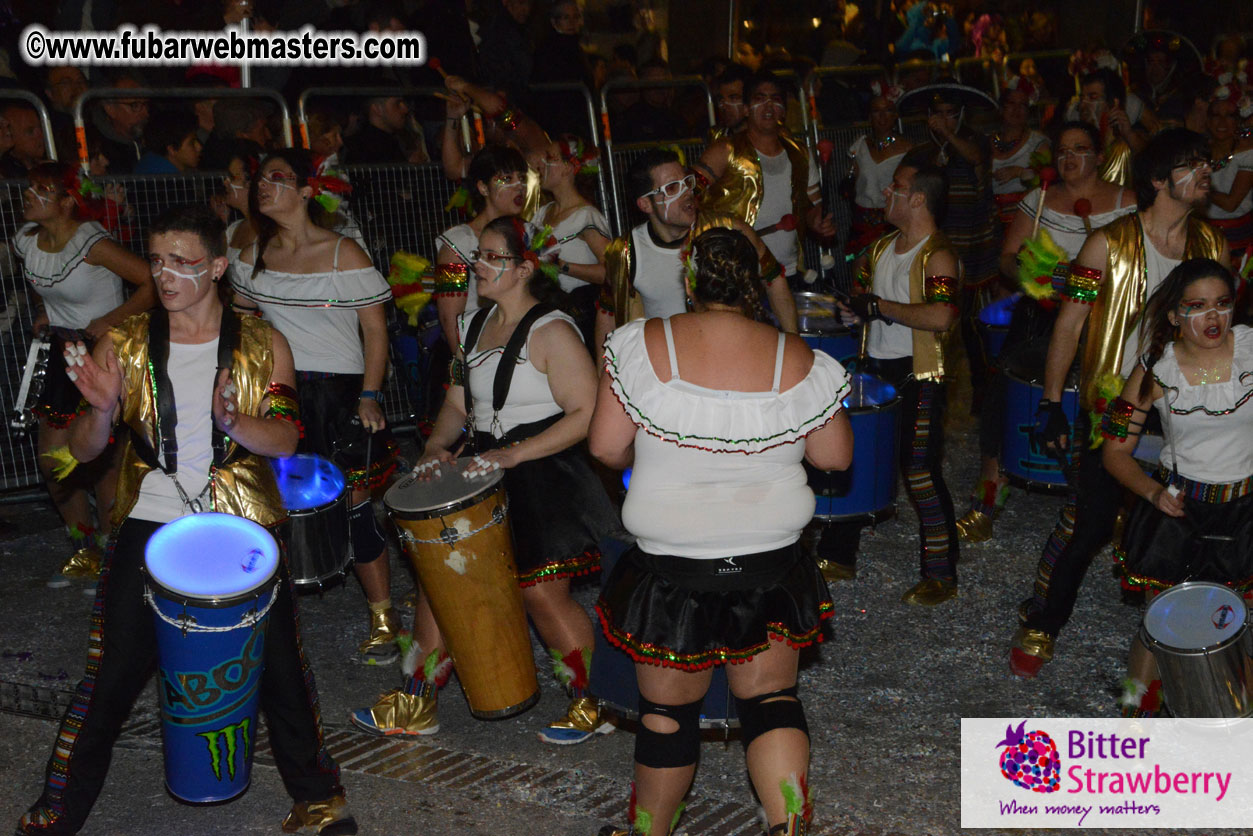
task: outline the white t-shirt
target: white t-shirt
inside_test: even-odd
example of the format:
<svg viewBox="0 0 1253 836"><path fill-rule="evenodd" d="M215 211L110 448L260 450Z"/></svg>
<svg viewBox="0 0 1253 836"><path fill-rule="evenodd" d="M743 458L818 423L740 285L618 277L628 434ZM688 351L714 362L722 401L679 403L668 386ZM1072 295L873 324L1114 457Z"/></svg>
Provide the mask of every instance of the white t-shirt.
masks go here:
<svg viewBox="0 0 1253 836"><path fill-rule="evenodd" d="M1142 233L1144 247L1146 271L1146 286L1134 326L1130 329L1124 345L1120 374L1124 379L1129 376L1143 352L1140 347L1140 324L1143 316L1144 304L1165 278L1182 261L1165 257L1156 250L1147 234Z"/></svg>
<svg viewBox="0 0 1253 836"><path fill-rule="evenodd" d="M1229 193L1239 172L1253 170L1253 149L1247 149L1233 155L1222 168L1211 174L1211 186L1214 191ZM1202 213L1207 217L1217 219L1230 219L1242 217L1253 210L1253 189L1250 189L1234 211L1226 211L1211 203L1207 204Z"/></svg>
<svg viewBox="0 0 1253 836"><path fill-rule="evenodd" d="M1238 324L1233 327L1234 347L1230 382L1190 385L1179 368L1173 342L1168 344L1152 371L1165 395L1154 404L1162 415L1170 403L1170 414L1162 421L1165 441L1160 459L1162 465L1170 469L1177 461L1180 475L1195 481L1217 484L1239 481L1253 475L1253 444L1248 443L1253 434L1253 405L1247 405L1253 397L1253 329Z"/></svg>
<svg viewBox="0 0 1253 836"><path fill-rule="evenodd" d="M901 254L896 253L895 243L887 248L876 263L872 281L873 291L883 299L903 303L910 303L909 275L912 264L921 247L929 240L929 235L908 251ZM901 324L875 321L870 324L870 334L868 342L868 352L871 357L884 360L912 356L913 350L913 329Z"/></svg>
<svg viewBox="0 0 1253 836"><path fill-rule="evenodd" d="M805 436L826 424L839 411L849 383L841 365L820 351L814 353L814 365L803 380L786 391L736 392L709 389L678 379L659 380L644 344L645 321L636 319L610 334L605 345L606 368L614 391L636 427L633 473L622 516L624 527L637 536L640 547L648 553L710 559L767 551L793 544L814 513L814 501L802 464Z"/></svg>
<svg viewBox="0 0 1253 836"><path fill-rule="evenodd" d="M197 344L170 343L168 370L177 416L175 435L177 442L177 479L190 499L196 499L207 485L212 458L212 393L217 363L218 338L207 343ZM192 513L184 505L170 476L160 470L155 469L146 474L141 483L137 500L129 517L161 523ZM208 496L200 498L204 510L210 510ZM157 449L158 459L164 464L163 451Z"/></svg>
<svg viewBox="0 0 1253 836"><path fill-rule="evenodd" d="M756 228L760 229L776 223L785 215L794 213L792 202L792 165L785 149L777 155L769 156L758 151L763 180L763 193L755 224ZM776 231L762 236L762 241L780 264L786 276L796 272L798 261L798 234L794 231ZM811 154L808 169L808 188L818 186L818 168Z"/></svg>
<svg viewBox="0 0 1253 836"><path fill-rule="evenodd" d="M684 312L686 308L686 296L683 283L681 258L682 238L671 245L662 245L654 242L647 221L632 230L632 255L634 259L634 289L642 296L645 318L666 317Z"/></svg>
<svg viewBox="0 0 1253 836"><path fill-rule="evenodd" d="M252 277L253 266L237 258L234 277L237 292L257 304L265 317L285 336L290 345L297 370L361 375L364 371L364 356L357 310L384 303L391 298L391 289L384 277L372 266L350 270L338 270L339 247L345 239L341 237L337 243L331 270L319 273L289 273L267 269ZM255 262L256 242L249 249Z"/></svg>
<svg viewBox="0 0 1253 836"><path fill-rule="evenodd" d="M1077 215L1061 213L1046 205L1041 216L1041 227L1047 229L1055 243L1067 253L1067 260L1073 260L1078 254L1086 240L1088 234L1082 218ZM1091 214L1088 219L1089 224L1094 231L1108 224L1117 218L1136 211L1135 203L1106 212ZM1034 219L1041 193L1038 188L1028 193L1017 205L1017 211ZM1121 188L1115 203L1121 203L1124 194Z"/></svg>
<svg viewBox="0 0 1253 836"><path fill-rule="evenodd" d="M124 300L122 280L107 268L86 263L85 258L95 244L110 237L100 224L90 221L82 223L59 252L47 252L39 247L37 237L38 225L32 222L21 227L10 241L11 247L22 260L22 275L42 300L51 326L83 330L92 321L120 306Z"/></svg>
<svg viewBox="0 0 1253 836"><path fill-rule="evenodd" d="M539 371L530 360L530 341L539 329L555 321L565 322L579 335L578 327L572 318L560 311L553 311L538 318L533 324L519 355L518 364L514 371L506 401L498 416L501 436L519 425L539 421L561 412L561 408L554 400L547 375ZM478 309L466 311L458 320L459 342L465 355L474 407L475 429L481 432L492 432L492 405L495 375L505 348L500 346L482 351L464 345L469 325Z"/></svg>
<svg viewBox="0 0 1253 836"><path fill-rule="evenodd" d="M478 247L478 236L468 224L460 224L441 233L435 240L435 250L437 254L442 247L447 247L456 254L457 260L467 266L466 310L478 307L477 284L473 268L473 259L471 255Z"/></svg>
<svg viewBox="0 0 1253 836"><path fill-rule="evenodd" d="M589 229L597 231L607 239L613 238L608 231L608 224L602 213L595 206L583 205L563 219L552 231L557 240L556 255L565 262L582 265L595 264L599 261L588 243L580 236ZM555 201L538 208L532 222L536 228L543 228L549 214L557 211ZM562 290L568 292L589 284L570 275L559 274L559 282Z"/></svg>
<svg viewBox="0 0 1253 836"><path fill-rule="evenodd" d="M849 149L849 156L853 158L857 171L854 202L860 207L883 210L886 206L886 200L882 193L891 183L895 171L904 153L903 151L876 162L872 156L867 137L862 135Z"/></svg>

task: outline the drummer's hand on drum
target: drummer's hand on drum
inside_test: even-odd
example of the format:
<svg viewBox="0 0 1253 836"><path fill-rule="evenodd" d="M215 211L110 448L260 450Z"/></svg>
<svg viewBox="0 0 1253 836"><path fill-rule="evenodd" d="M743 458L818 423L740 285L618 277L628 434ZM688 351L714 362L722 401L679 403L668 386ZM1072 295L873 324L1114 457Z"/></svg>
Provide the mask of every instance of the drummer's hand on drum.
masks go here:
<svg viewBox="0 0 1253 836"><path fill-rule="evenodd" d="M119 401L123 388L123 378L121 368L113 351L111 340L106 340L102 366L88 350L83 341L67 342L64 354L69 379L74 382L85 400L97 411L110 412Z"/></svg>
<svg viewBox="0 0 1253 836"><path fill-rule="evenodd" d="M420 480L428 481L440 475L441 465L454 463L455 458L451 452L442 448L433 447L428 445L413 470Z"/></svg>
<svg viewBox="0 0 1253 836"><path fill-rule="evenodd" d="M212 413L215 424L223 432L229 432L239 418L238 389L232 380L228 369L220 369L214 391L212 405Z"/></svg>
<svg viewBox="0 0 1253 836"><path fill-rule="evenodd" d="M1181 518L1185 516L1184 502L1181 494L1177 492L1173 493L1165 486L1160 486L1153 494L1151 498L1152 504L1163 513L1171 517Z"/></svg>
<svg viewBox="0 0 1253 836"><path fill-rule="evenodd" d="M841 323L844 327L851 328L858 325L862 322L857 316L843 301L837 300L836 303Z"/></svg>
<svg viewBox="0 0 1253 836"><path fill-rule="evenodd" d="M1038 406L1035 418L1035 435L1037 444L1047 452L1054 453L1068 449L1071 426L1061 403L1042 399Z"/></svg>
<svg viewBox="0 0 1253 836"><path fill-rule="evenodd" d="M368 432L375 432L385 428L386 420L382 409L377 400L371 397L361 397L358 402L358 415L363 425Z"/></svg>
<svg viewBox="0 0 1253 836"><path fill-rule="evenodd" d="M499 469L508 469L517 465L520 460L513 447L504 447L474 456L465 472L469 476L483 475Z"/></svg>

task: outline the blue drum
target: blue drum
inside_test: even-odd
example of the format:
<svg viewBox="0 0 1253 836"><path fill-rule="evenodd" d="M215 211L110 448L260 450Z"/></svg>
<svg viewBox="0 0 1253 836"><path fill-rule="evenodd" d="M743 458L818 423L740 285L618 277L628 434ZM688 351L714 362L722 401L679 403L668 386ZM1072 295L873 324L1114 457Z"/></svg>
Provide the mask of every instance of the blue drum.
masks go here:
<svg viewBox="0 0 1253 836"><path fill-rule="evenodd" d="M850 420L855 440L852 465L845 471L823 472L806 465L810 485L816 496L815 518L828 522L849 522L863 520L873 523L890 517L895 509L899 438L900 404L895 387L878 377L863 372L850 375L851 392L842 401Z"/></svg>
<svg viewBox="0 0 1253 836"><path fill-rule="evenodd" d="M845 366L858 355L860 346L859 332L845 327L840 320L834 296L830 295L804 292L794 294L797 309L799 333L812 350L821 350Z"/></svg>
<svg viewBox="0 0 1253 836"><path fill-rule="evenodd" d="M154 610L159 658L159 685L167 788L174 797L189 803L212 803L233 799L248 788L257 721L268 613L278 593L278 546L268 530L253 522L228 514L204 513L180 518L161 527L150 539L145 550L146 600Z"/></svg>
<svg viewBox="0 0 1253 836"><path fill-rule="evenodd" d="M1023 295L1016 293L990 303L979 312L977 319L977 327L985 357L989 363L995 363L1002 351L1007 337L1014 308Z"/></svg>
<svg viewBox="0 0 1253 836"><path fill-rule="evenodd" d="M289 516L280 533L287 546L293 585L298 592L318 591L344 578L353 560L351 545L348 496L349 492L343 472L330 461L315 454L298 454L290 457L272 460L281 496Z"/></svg>
<svg viewBox="0 0 1253 836"><path fill-rule="evenodd" d="M1079 437L1077 423L1080 411L1077 383L1072 374L1062 395L1062 405L1072 429L1065 469L1059 460L1049 455L1035 443L1034 433L1037 408L1043 396L1044 365L1047 354L1047 340L1037 340L1022 345L1012 351L1004 364L1005 394L1005 408L1002 432L1002 467L1012 482L1027 489L1048 492L1063 492L1069 489L1066 470L1076 467L1081 450L1087 446L1088 440Z"/></svg>
<svg viewBox="0 0 1253 836"><path fill-rule="evenodd" d="M602 706L627 719L637 719L639 693L634 662L628 654L610 644L605 638L603 630L596 628L591 670L589 674L591 694L598 698ZM724 666L718 666L714 668L712 682L702 705L700 722L701 728L725 730L738 727L739 723ZM605 539L600 544L602 555L602 578L608 578L613 566L630 545L617 539Z"/></svg>

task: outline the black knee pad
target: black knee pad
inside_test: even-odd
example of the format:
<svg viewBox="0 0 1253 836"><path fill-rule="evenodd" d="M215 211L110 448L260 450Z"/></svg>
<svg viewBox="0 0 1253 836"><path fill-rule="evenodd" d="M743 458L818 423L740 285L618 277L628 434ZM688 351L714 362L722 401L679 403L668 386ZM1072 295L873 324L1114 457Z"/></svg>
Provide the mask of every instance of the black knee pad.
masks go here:
<svg viewBox="0 0 1253 836"><path fill-rule="evenodd" d="M371 502L366 500L351 509L349 516L350 532L354 555L354 562L358 564L368 564L377 559L384 551L386 542L375 518Z"/></svg>
<svg viewBox="0 0 1253 836"><path fill-rule="evenodd" d="M641 695L639 702L639 728L636 736L635 759L640 765L651 768L668 768L688 766L696 763L699 755L700 733L699 718L703 700L683 705L664 705L651 702ZM678 729L670 733L654 731L645 725L644 718L649 714L671 719L678 724Z"/></svg>
<svg viewBox="0 0 1253 836"><path fill-rule="evenodd" d="M802 705L797 698L797 686L745 699L734 697L741 730L741 741L746 751L755 739L768 732L777 729L797 729L809 737L809 732Z"/></svg>

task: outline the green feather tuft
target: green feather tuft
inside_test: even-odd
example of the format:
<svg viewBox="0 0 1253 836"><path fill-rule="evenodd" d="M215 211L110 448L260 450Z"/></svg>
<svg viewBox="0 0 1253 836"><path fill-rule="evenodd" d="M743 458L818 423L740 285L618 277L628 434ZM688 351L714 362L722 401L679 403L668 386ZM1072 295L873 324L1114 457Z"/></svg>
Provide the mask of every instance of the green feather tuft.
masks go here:
<svg viewBox="0 0 1253 836"><path fill-rule="evenodd" d="M1018 264L1018 278L1024 293L1036 300L1050 298L1054 295L1052 276L1057 266L1068 256L1053 240L1047 229L1040 229L1036 237L1025 240L1017 256Z"/></svg>
<svg viewBox="0 0 1253 836"><path fill-rule="evenodd" d="M780 790L785 802L785 810L791 815L802 815L805 805L805 799L798 780L794 774L780 782Z"/></svg>

